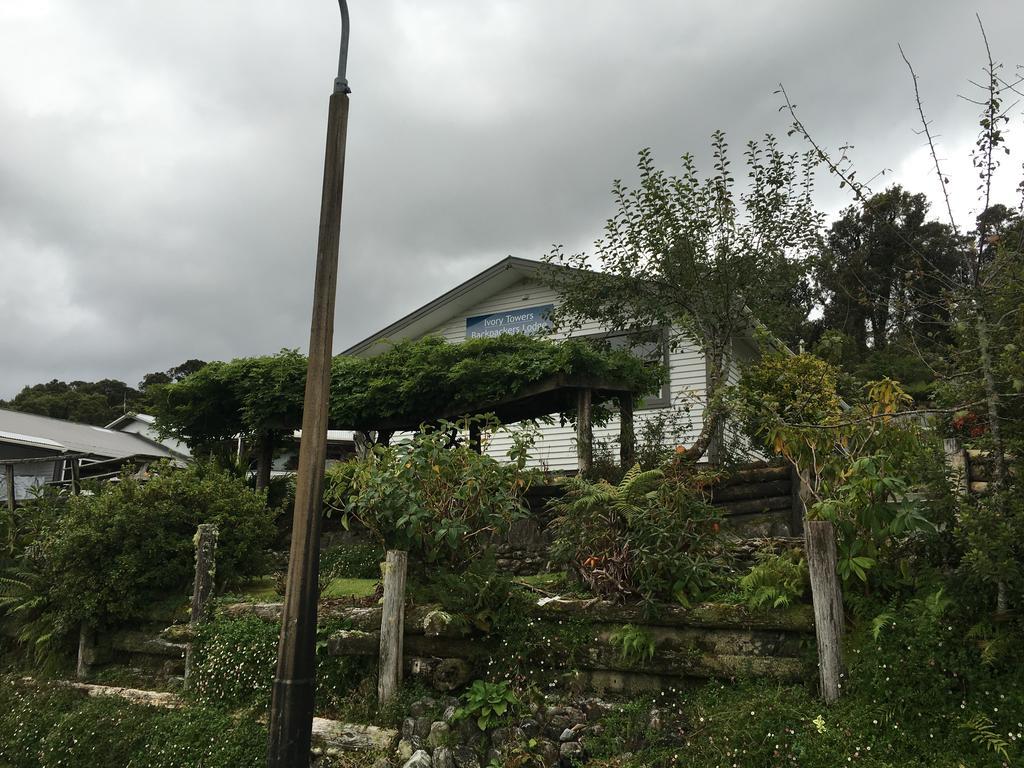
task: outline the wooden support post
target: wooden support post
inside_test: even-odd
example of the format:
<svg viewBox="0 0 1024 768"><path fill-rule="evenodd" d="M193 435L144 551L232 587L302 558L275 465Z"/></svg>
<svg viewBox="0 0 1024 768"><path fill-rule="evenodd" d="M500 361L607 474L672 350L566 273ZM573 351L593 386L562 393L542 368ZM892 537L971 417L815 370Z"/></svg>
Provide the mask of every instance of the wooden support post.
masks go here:
<svg viewBox="0 0 1024 768"><path fill-rule="evenodd" d="M378 679L378 700L380 705L384 705L396 695L401 684L403 666L404 612L408 552L393 550L389 550L386 555L383 577L383 597L380 638L380 649Z"/></svg>
<svg viewBox="0 0 1024 768"><path fill-rule="evenodd" d="M790 467L792 505L789 524L791 536L801 536L804 532L803 522L806 516L811 496L809 478L809 470L798 470L794 467Z"/></svg>
<svg viewBox="0 0 1024 768"><path fill-rule="evenodd" d="M76 677L81 680L88 678L90 668L95 658L95 632L83 621L80 627L76 673Z"/></svg>
<svg viewBox="0 0 1024 768"><path fill-rule="evenodd" d="M469 425L469 445L472 450L478 454L482 454L482 437L480 425L477 421L471 421Z"/></svg>
<svg viewBox="0 0 1024 768"><path fill-rule="evenodd" d="M210 618L210 600L214 592L216 572L216 551L218 532L216 525L210 524L199 524L195 539L195 575L189 626L194 630ZM192 642L189 642L186 649L185 670L185 680L187 685L192 674L193 659L192 654Z"/></svg>
<svg viewBox="0 0 1024 768"><path fill-rule="evenodd" d="M71 480L71 487L73 495L79 495L81 492L80 465L80 460L76 457L70 458Z"/></svg>
<svg viewBox="0 0 1024 768"><path fill-rule="evenodd" d="M629 469L636 461L635 452L634 405L632 394L628 394L619 397L618 401L620 414L620 464L623 469Z"/></svg>
<svg viewBox="0 0 1024 768"><path fill-rule="evenodd" d="M588 473L592 469L593 457L592 406L592 393L590 389L585 388L578 391L577 410L577 441L578 469L580 474Z"/></svg>
<svg viewBox="0 0 1024 768"><path fill-rule="evenodd" d="M968 458L966 453L955 438L946 438L943 442L945 461L949 473L951 486L956 496L966 496L970 485Z"/></svg>
<svg viewBox="0 0 1024 768"><path fill-rule="evenodd" d="M806 520L805 525L805 545L811 586L819 664L819 674L822 697L827 704L835 703L840 695L842 665L842 639L844 632L844 620L841 589L837 569L837 557L834 527L832 521Z"/></svg>
<svg viewBox="0 0 1024 768"><path fill-rule="evenodd" d="M4 467L7 504L10 512L13 513L16 505L16 492L14 482L14 464L5 464Z"/></svg>

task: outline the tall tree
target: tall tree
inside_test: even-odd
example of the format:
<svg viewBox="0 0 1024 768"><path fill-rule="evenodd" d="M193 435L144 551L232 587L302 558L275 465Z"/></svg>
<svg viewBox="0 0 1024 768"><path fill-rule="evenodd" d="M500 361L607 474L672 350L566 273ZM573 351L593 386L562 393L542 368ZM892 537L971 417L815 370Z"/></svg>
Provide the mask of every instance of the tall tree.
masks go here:
<svg viewBox="0 0 1024 768"><path fill-rule="evenodd" d="M687 455L695 459L705 454L724 419L724 394L733 362L732 342L739 334L748 332L758 317L775 324L770 330L793 331L795 315L779 311L779 298L799 296L808 255L817 247L821 218L812 205L814 159L809 155L785 154L772 136L746 145L747 186L738 191L724 133L717 132L712 136L713 172L703 179L691 154L682 156L682 175L676 176L656 168L650 150L640 151L638 187L632 190L617 180L612 187L617 210L593 248L600 270L592 271L590 254L567 255L558 247L545 258L551 264L576 268L550 270L550 280L563 299L553 318L560 325L574 327L595 319L617 329L665 327L675 328L672 344L696 343L707 359L708 387L702 430Z"/></svg>
<svg viewBox="0 0 1024 768"><path fill-rule="evenodd" d="M989 450L992 466L991 495L984 505L991 513L986 532L968 544L965 560L989 558L991 541L999 532L1022 531L1021 490L1009 473L1011 436L1019 427L1015 417L1024 383L1013 376L1015 344L1008 340L1021 323L1021 295L1012 293L1014 277L1019 277L1020 238L1006 238L1008 231L1016 232L1018 217L1024 215L1024 177L1017 186L1022 198L1015 209L994 204L993 185L1000 168L1000 158L1008 153L1007 132L1021 80L1005 77L1002 65L995 61L979 18L986 59L979 97L967 99L980 107L979 132L971 158L976 171L979 217L970 227L962 226L955 215L949 191L950 177L944 170L930 121L925 116L916 73L907 57L903 57L911 75L922 134L927 141L949 228L957 242L955 267L948 276L936 270L931 274L938 290L921 296L923 303L941 302L949 313L956 334L948 356L944 390L953 410L963 410L980 416L978 443ZM799 117L785 90L780 89L793 122L793 131L803 136L826 166L869 212L873 212L871 191L855 178L856 174L845 155L834 156L817 143ZM1009 604L1009 578L996 567L987 571L987 582L995 585L997 611L1005 611ZM1016 573L1024 573L1024 566L1017 560ZM1018 533L999 537L1020 540Z"/></svg>
<svg viewBox="0 0 1024 768"><path fill-rule="evenodd" d="M948 225L928 220L928 203L924 194L912 194L897 184L846 209L838 220L832 224L825 238L826 245L814 266L814 276L823 307L822 330L838 330L854 340L858 352L887 349L897 336L909 334L926 338L945 331L948 324L948 313L940 301L942 290L941 282L955 271L959 261L957 241Z"/></svg>
<svg viewBox="0 0 1024 768"><path fill-rule="evenodd" d="M98 426L104 426L138 405L142 397L139 391L118 380L106 379L95 382L76 381L66 382L54 379L49 382L24 387L11 401L0 401L0 407L45 416Z"/></svg>
<svg viewBox="0 0 1024 768"><path fill-rule="evenodd" d="M282 438L300 425L306 366L305 357L293 350L284 350L276 355L203 364L174 384L159 387L155 404L158 430L185 442L192 449L202 452L214 452L239 436L248 437L255 446L257 454L256 486L263 489L268 484L274 456Z"/></svg>

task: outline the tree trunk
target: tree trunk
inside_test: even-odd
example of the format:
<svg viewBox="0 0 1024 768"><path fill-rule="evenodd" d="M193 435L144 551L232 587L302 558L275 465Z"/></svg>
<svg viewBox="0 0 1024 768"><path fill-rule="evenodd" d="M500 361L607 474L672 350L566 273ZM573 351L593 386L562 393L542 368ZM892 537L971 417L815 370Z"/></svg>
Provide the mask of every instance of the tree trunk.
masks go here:
<svg viewBox="0 0 1024 768"><path fill-rule="evenodd" d="M687 462L697 462L707 453L712 444L721 433L725 416L725 410L721 401L727 385L727 371L731 360L723 350L705 348L704 352L707 360L707 390L705 394L706 400L701 431L693 444L683 455Z"/></svg>
<svg viewBox="0 0 1024 768"><path fill-rule="evenodd" d="M269 484L274 454L274 442L273 437L269 434L262 434L258 440L258 448L256 476L256 490L265 490Z"/></svg>

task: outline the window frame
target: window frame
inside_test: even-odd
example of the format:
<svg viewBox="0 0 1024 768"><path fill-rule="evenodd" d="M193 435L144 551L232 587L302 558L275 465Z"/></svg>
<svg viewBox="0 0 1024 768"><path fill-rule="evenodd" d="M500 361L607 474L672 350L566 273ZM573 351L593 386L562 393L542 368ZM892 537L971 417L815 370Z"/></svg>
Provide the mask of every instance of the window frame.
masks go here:
<svg viewBox="0 0 1024 768"><path fill-rule="evenodd" d="M639 402L635 404L635 411L661 409L670 407L672 402L670 358L669 349L669 327L663 326L659 327L637 328L620 331L609 331L585 334L571 337L581 339L602 341L617 337L625 337L646 334L660 336L662 355L662 363L665 373L661 393L656 396L650 395L642 397L642 404Z"/></svg>

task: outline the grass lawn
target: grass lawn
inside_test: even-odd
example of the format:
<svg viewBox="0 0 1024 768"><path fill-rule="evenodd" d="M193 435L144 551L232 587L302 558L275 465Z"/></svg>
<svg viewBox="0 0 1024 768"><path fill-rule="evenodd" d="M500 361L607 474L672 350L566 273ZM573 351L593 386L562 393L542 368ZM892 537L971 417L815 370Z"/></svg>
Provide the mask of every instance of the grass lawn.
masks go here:
<svg viewBox="0 0 1024 768"><path fill-rule="evenodd" d="M336 578L326 587L321 596L326 598L349 597L365 597L370 596L374 593L377 583L377 579ZM239 593L246 599L261 602L276 602L282 600L275 590L275 580L273 576L265 576L245 586Z"/></svg>
<svg viewBox="0 0 1024 768"><path fill-rule="evenodd" d="M377 583L377 579L341 578L336 578L323 590L322 597L329 598L344 597L348 596L357 597L365 597L373 595L375 591Z"/></svg>

